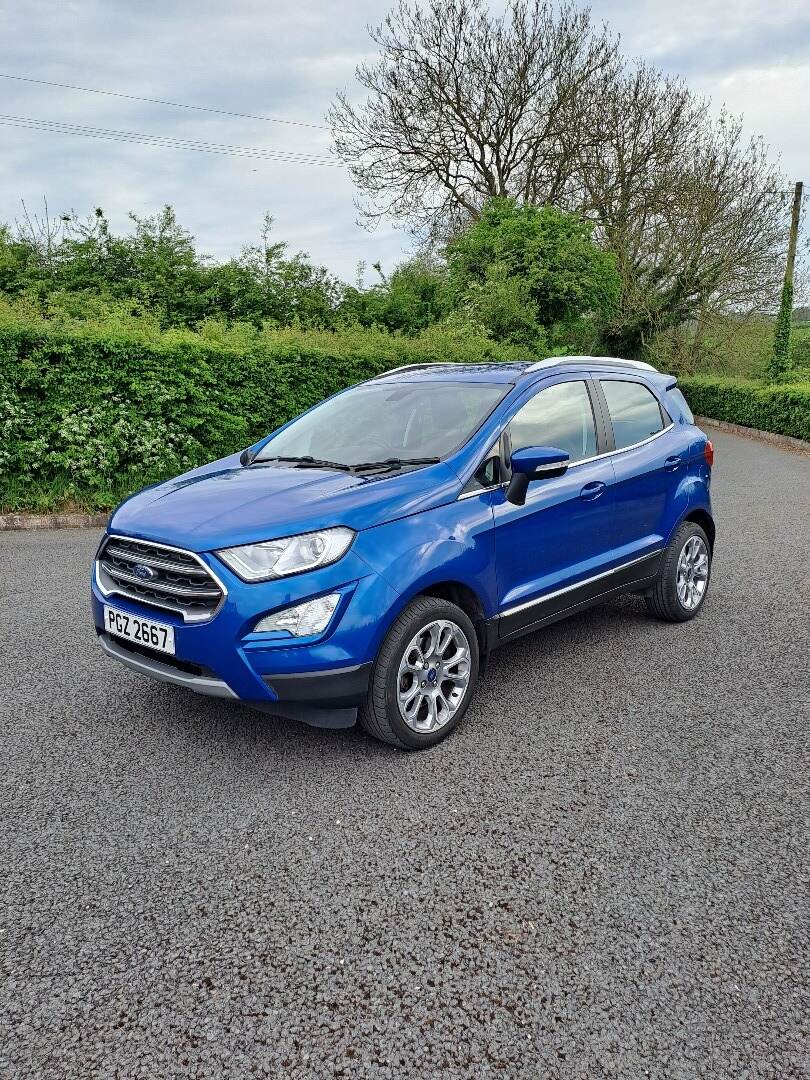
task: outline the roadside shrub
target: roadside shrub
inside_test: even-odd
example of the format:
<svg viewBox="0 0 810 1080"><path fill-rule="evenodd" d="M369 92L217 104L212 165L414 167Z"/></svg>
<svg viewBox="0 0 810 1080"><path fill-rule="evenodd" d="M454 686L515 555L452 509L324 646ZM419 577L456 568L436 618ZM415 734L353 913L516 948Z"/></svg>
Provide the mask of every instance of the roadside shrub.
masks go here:
<svg viewBox="0 0 810 1080"><path fill-rule="evenodd" d="M706 376L689 376L679 379L679 385L695 414L810 441L810 382L770 385L748 381Z"/></svg>
<svg viewBox="0 0 810 1080"><path fill-rule="evenodd" d="M159 334L152 325L140 332L134 319L89 322L46 319L0 306L0 510L43 509L67 505L107 508L131 491L245 447L304 409L344 387L401 364L447 360L470 362L513 358L517 352L463 328L433 327L411 339L360 327L334 332L290 328L257 330L254 326L206 324L200 334L178 329Z"/></svg>
<svg viewBox="0 0 810 1080"><path fill-rule="evenodd" d="M332 332L291 327L259 329L250 324L204 323L199 333L183 330L163 331L123 311L91 322L71 319L67 312L49 320L31 311L0 303L0 511L75 507L107 509L136 489L241 449L330 394L393 367L411 363L532 359L525 350L495 343L484 334L449 320L410 338L372 328L352 327ZM695 413L810 440L810 380L772 386L751 381L685 374L680 383Z"/></svg>

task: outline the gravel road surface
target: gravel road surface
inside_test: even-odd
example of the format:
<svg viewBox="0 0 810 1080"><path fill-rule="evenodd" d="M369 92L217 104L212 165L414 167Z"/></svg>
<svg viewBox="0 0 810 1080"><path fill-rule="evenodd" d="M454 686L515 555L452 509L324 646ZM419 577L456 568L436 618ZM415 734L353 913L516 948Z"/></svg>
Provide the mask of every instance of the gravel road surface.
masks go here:
<svg viewBox="0 0 810 1080"><path fill-rule="evenodd" d="M810 622L810 458L718 433L714 489L719 542L710 597L697 621L679 626L650 622L636 597L613 602L498 651L463 726L447 743L413 756L376 744L358 732L319 732L143 679L102 656L89 623L86 579L98 534L76 531L0 534L0 764L4 785L0 825L0 1077L38 1080L196 1077L587 1078L810 1078L810 851L808 757Z"/></svg>

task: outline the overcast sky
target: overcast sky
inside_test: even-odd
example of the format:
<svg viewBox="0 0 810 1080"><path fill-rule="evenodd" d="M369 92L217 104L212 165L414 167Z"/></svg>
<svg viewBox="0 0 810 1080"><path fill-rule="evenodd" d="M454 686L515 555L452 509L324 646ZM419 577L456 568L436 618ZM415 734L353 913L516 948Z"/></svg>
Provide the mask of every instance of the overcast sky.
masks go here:
<svg viewBox="0 0 810 1080"><path fill-rule="evenodd" d="M0 78L0 222L19 217L21 197L34 209L46 196L52 212L103 206L117 228L124 228L128 209L145 215L170 202L205 252L227 259L256 236L265 210L276 218L276 236L351 280L359 259L390 267L409 253L409 238L390 225L370 234L356 224L355 193L349 177L339 168L252 160L124 144L5 125L8 117L25 117L141 133L322 155L330 145L328 131L186 110ZM366 24L380 22L391 4L372 0L345 0L341 4L301 0L195 0L195 4L162 0L0 0L0 72L319 125L336 89L352 88L354 66L370 54ZM810 180L810 5L804 0L687 0L646 3L640 0L603 0L592 5L594 15L620 32L625 52L651 60L744 117L747 131L764 135L789 178Z"/></svg>

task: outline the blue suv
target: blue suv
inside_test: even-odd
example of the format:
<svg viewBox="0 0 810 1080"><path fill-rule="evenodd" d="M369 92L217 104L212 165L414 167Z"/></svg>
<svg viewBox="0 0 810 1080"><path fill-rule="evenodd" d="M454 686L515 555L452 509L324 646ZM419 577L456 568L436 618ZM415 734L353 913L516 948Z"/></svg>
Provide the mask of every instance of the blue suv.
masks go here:
<svg viewBox="0 0 810 1080"><path fill-rule="evenodd" d="M319 726L348 727L358 720L369 733L398 747L416 749L435 744L457 726L469 704L489 650L623 591L642 593L653 616L672 621L691 620L706 599L715 533L709 493L713 451L672 378L636 361L570 355L531 363L413 365L396 369L330 397L248 449L137 493L115 510L96 556L92 585L94 619L101 647L120 663L154 678Z"/></svg>

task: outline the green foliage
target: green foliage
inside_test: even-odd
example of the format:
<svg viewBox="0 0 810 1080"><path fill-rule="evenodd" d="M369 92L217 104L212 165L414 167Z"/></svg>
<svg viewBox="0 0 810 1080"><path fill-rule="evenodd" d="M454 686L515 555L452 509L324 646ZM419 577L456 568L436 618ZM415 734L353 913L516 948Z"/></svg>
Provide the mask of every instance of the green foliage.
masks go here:
<svg viewBox="0 0 810 1080"><path fill-rule="evenodd" d="M695 414L810 441L810 381L797 383L764 384L750 381L704 376L690 376L679 379L679 385Z"/></svg>
<svg viewBox="0 0 810 1080"><path fill-rule="evenodd" d="M397 365L439 361L478 362L600 351L599 327L616 302L618 279L612 260L593 245L588 225L559 211L496 200L486 206L480 220L448 247L447 265L421 258L407 262L369 289L345 287L302 255L287 257L285 244L270 241L271 220L266 218L259 243L244 249L239 258L217 266L199 255L169 206L153 217L135 218L132 236L115 237L100 209L86 223L70 217L59 236L50 223L17 236L0 226L0 509L109 508L133 490L243 448L332 392ZM697 413L810 439L810 326L794 330L798 382L767 385L707 374L762 376L769 357L773 321L705 316L697 334L688 326L657 338L651 359L686 376L681 382Z"/></svg>
<svg viewBox="0 0 810 1080"><path fill-rule="evenodd" d="M23 299L33 311L51 317L105 319L104 308L167 328L197 329L209 320L252 324L258 331L267 324L331 330L355 324L413 335L449 321L504 342L542 351L550 336L556 348L575 338L593 337L594 314L604 315L614 303L619 288L611 259L591 242L589 225L554 209L519 206L510 200L495 200L485 207L481 219L448 248L450 264L423 256L406 261L387 277L377 265L380 280L370 288L346 286L301 253L290 257L285 244L272 240L272 218L266 216L258 243L245 247L238 258L217 264L197 252L192 235L180 225L171 206L147 218L132 214L133 232L116 236L100 208L83 221L71 214L55 222L26 215L26 227L16 235L0 226L0 294Z"/></svg>
<svg viewBox="0 0 810 1080"><path fill-rule="evenodd" d="M802 324L793 326L792 335L792 357L795 373L800 378L807 378L810 382L810 324Z"/></svg>
<svg viewBox="0 0 810 1080"><path fill-rule="evenodd" d="M591 316L605 317L614 307L619 296L620 282L613 257L599 249L592 239L591 226L579 218L550 207L524 206L511 199L493 199L485 206L478 220L446 247L450 281L455 300L475 324L484 326L495 339L524 345L545 347L546 330Z"/></svg>
<svg viewBox="0 0 810 1080"><path fill-rule="evenodd" d="M378 264L375 268L381 275L380 283L369 289L347 288L338 311L345 320L367 326L381 327L393 332L415 334L445 319L451 312L451 301L445 267L424 258L416 258L402 264L388 277L383 276Z"/></svg>
<svg viewBox="0 0 810 1080"><path fill-rule="evenodd" d="M514 358L514 352L464 328L431 328L411 339L377 330L356 327L334 332L291 328L259 330L250 324L205 323L200 334L185 330L160 331L153 325L139 333L136 317L125 314L96 323L72 321L65 315L49 320L0 303L0 506L3 510L71 505L105 508L115 504L125 493L243 448L332 392L405 363L449 360L468 362Z"/></svg>
<svg viewBox="0 0 810 1080"><path fill-rule="evenodd" d="M272 219L266 216L258 245L248 245L237 259L216 265L196 251L193 236L177 222L174 210L168 206L151 217L130 216L135 228L131 235L115 236L102 210L98 208L85 222L72 215L63 219L61 235L55 236L52 228L41 224L15 238L7 227L0 227L0 291L11 297L26 296L47 314L53 297L72 297L74 313L95 317L94 301L125 306L157 318L164 327L194 327L209 317L253 322L257 327L268 321L283 325L295 321L308 326L335 326L344 287L323 268L314 266L304 254L287 257L285 243L270 242Z"/></svg>
<svg viewBox="0 0 810 1080"><path fill-rule="evenodd" d="M759 379L765 377L765 369L771 355L773 339L773 319L757 315L737 316L706 312L698 323L690 324L658 333L651 341L645 358L661 369L683 374L707 374L748 379Z"/></svg>
<svg viewBox="0 0 810 1080"><path fill-rule="evenodd" d="M773 351L767 369L768 376L775 381L786 377L792 368L791 351L791 333L793 302L793 285L791 281L786 281L783 287L779 312L777 316L773 344Z"/></svg>

